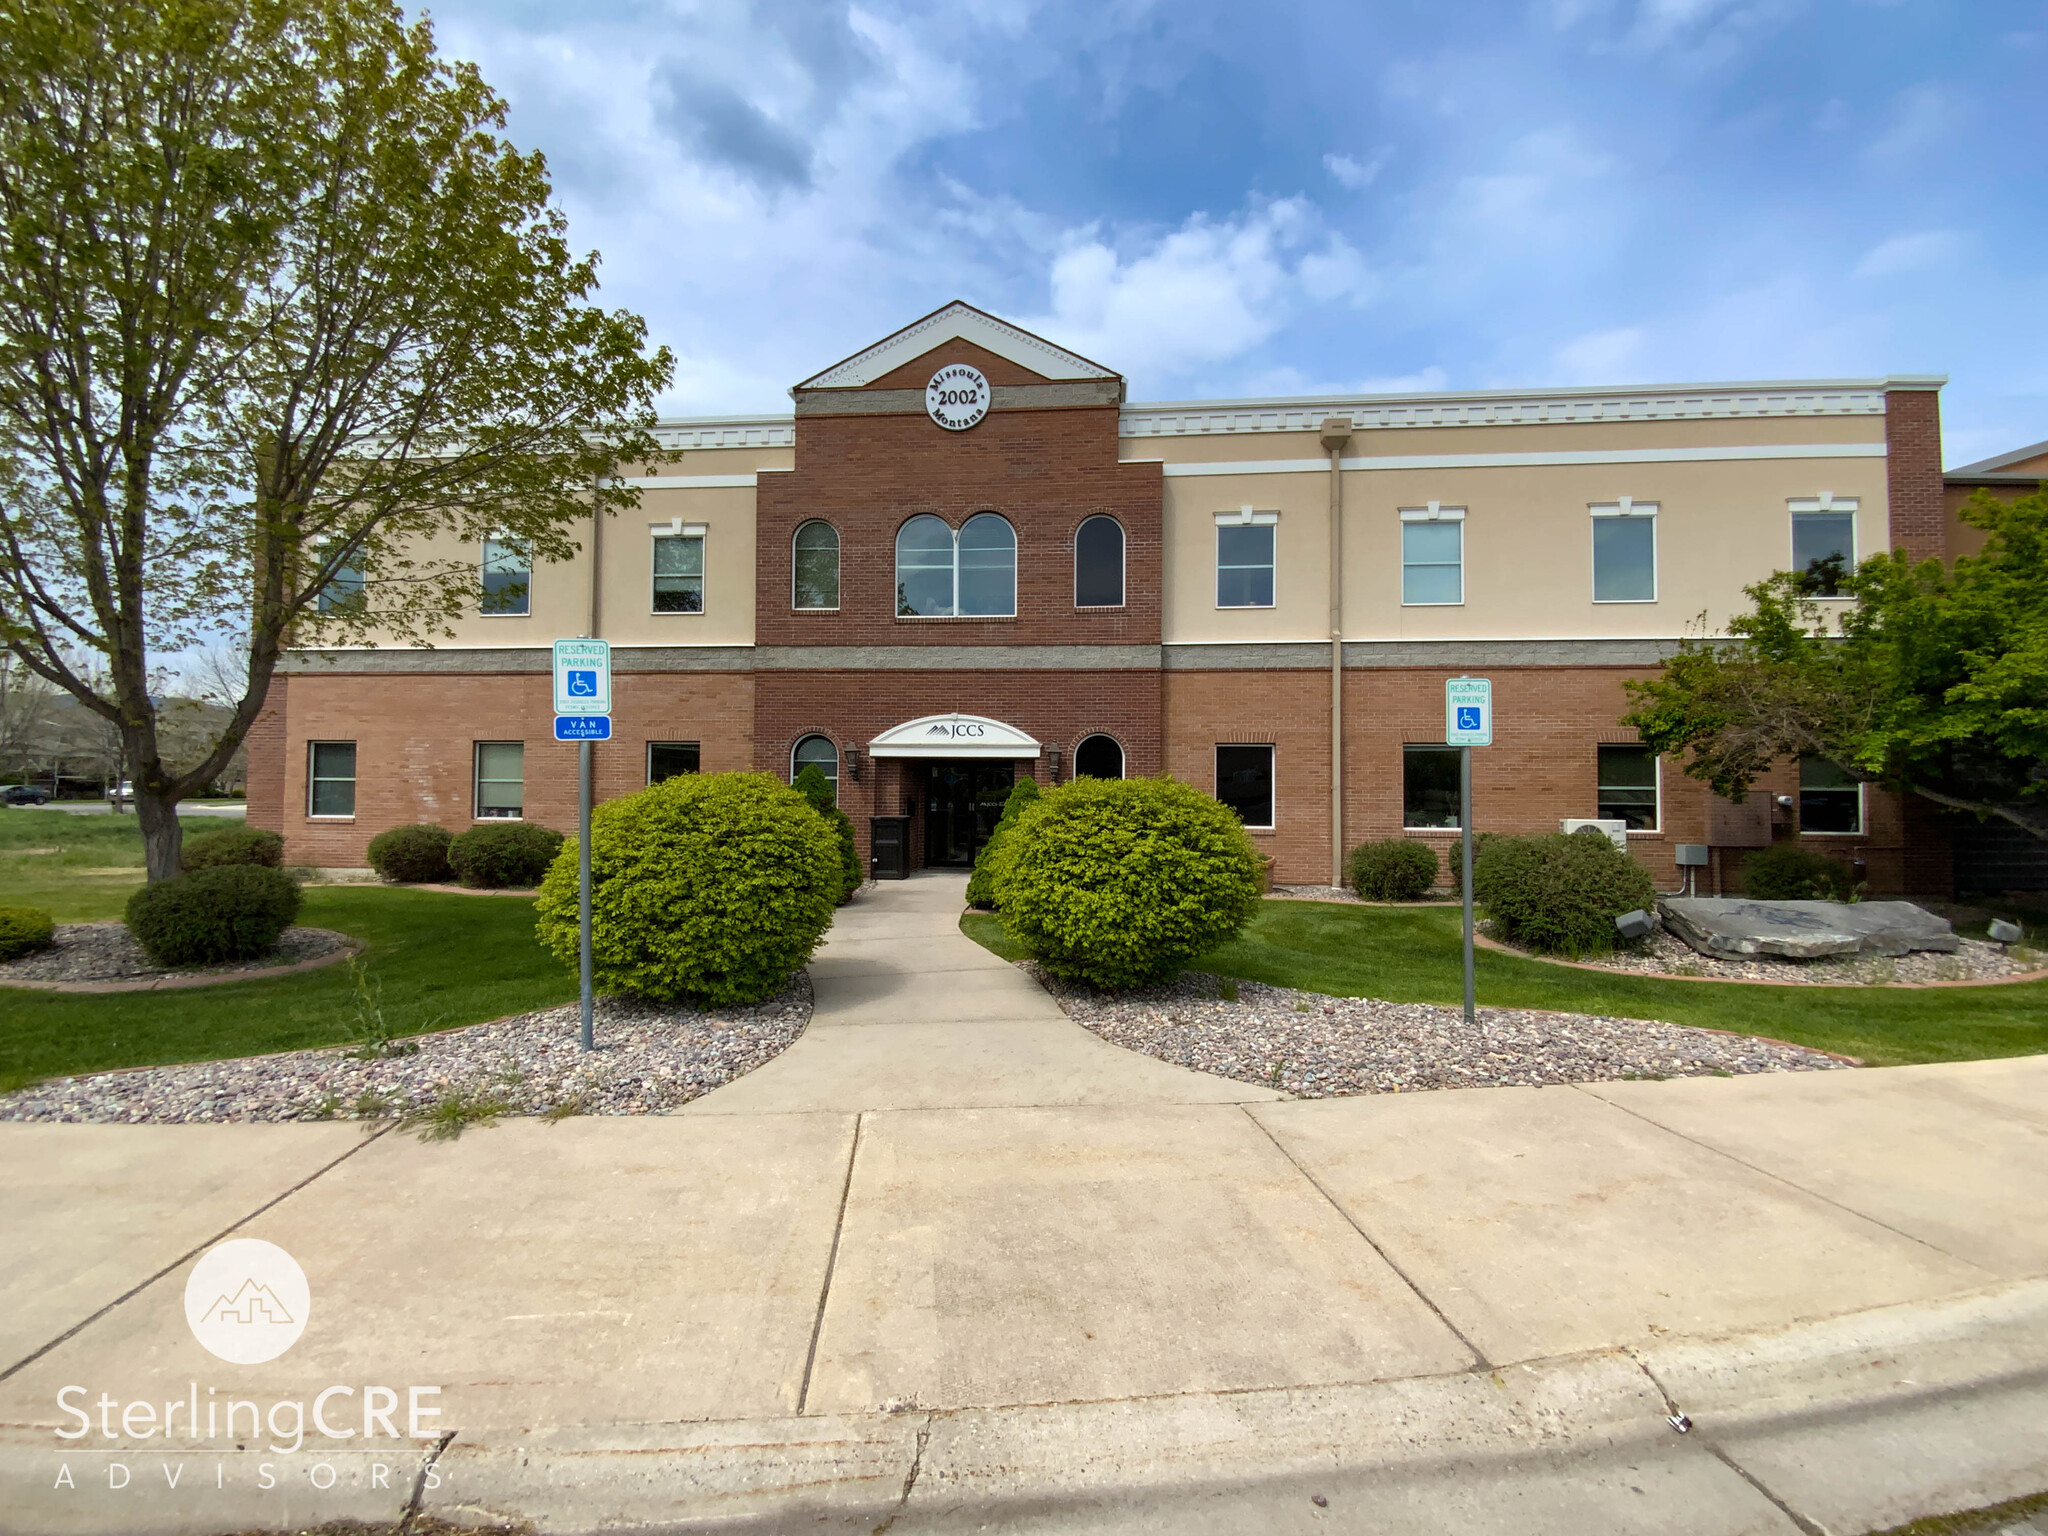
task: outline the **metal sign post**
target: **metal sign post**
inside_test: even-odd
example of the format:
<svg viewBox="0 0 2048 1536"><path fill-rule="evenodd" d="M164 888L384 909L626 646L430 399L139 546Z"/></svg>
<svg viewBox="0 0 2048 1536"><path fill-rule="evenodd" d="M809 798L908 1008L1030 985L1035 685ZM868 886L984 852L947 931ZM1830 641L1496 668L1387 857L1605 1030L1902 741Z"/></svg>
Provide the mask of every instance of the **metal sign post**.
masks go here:
<svg viewBox="0 0 2048 1536"><path fill-rule="evenodd" d="M1474 1024L1476 1011L1474 947L1473 824L1471 797L1472 747L1492 745L1492 712L1491 685L1488 679L1462 677L1445 680L1446 743L1460 748L1460 807L1463 939L1463 995L1465 1023Z"/></svg>
<svg viewBox="0 0 2048 1536"><path fill-rule="evenodd" d="M553 651L555 739L579 743L579 898L580 1039L583 1052L594 1050L594 1017L591 894L592 742L610 739L612 697L610 649L607 641L583 638L555 641Z"/></svg>

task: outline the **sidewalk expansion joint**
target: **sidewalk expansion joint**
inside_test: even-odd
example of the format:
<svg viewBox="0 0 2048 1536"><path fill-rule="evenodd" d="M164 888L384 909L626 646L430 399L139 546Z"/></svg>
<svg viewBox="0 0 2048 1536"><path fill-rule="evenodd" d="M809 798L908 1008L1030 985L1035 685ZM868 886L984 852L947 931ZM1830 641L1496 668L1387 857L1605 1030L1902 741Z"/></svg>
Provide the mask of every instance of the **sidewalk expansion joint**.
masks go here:
<svg viewBox="0 0 2048 1536"><path fill-rule="evenodd" d="M1237 1107L1287 1161L1325 1200L1454 1337L1469 1351L1475 1363L1469 1370L1492 1370L1495 1366L1478 1346L1392 1257L1334 1196L1251 1111L1249 1105L1240 1103Z"/></svg>
<svg viewBox="0 0 2048 1536"><path fill-rule="evenodd" d="M799 1416L807 1412L808 1396L836 1265L847 1206L866 1115L864 1111L856 1116L844 1179L804 1368L796 1411Z"/></svg>
<svg viewBox="0 0 2048 1536"><path fill-rule="evenodd" d="M393 1126L367 1131L359 1143L172 1261L42 1346L0 1372L0 1381L4 1381L49 1353L97 1321L241 1228L308 1186L391 1131Z"/></svg>
<svg viewBox="0 0 2048 1536"><path fill-rule="evenodd" d="M1801 1515L1787 1504L1767 1486L1743 1467L1724 1449L1710 1440L1704 1443L1705 1450L1751 1487L1775 1508L1805 1536L1831 1536L1826 1529Z"/></svg>
<svg viewBox="0 0 2048 1536"><path fill-rule="evenodd" d="M413 1489L402 1516L395 1529L394 1536L410 1536L422 1512L425 1494L430 1474L438 1461L456 1437L454 1430L443 1433L433 1447L423 1459L415 1480Z"/></svg>

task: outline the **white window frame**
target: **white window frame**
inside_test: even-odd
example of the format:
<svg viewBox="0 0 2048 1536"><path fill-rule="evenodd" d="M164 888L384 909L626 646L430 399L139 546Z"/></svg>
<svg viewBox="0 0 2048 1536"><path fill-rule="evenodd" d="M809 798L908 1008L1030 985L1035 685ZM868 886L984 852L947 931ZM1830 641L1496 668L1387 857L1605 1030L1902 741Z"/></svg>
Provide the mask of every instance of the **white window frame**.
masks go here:
<svg viewBox="0 0 2048 1536"><path fill-rule="evenodd" d="M1220 788L1220 767L1215 754L1224 748L1259 748L1267 751L1269 764L1269 820L1266 824L1241 823L1247 831L1272 831L1277 830L1279 794L1277 743L1250 741L1220 741L1213 744L1211 761L1213 793Z"/></svg>
<svg viewBox="0 0 2048 1536"><path fill-rule="evenodd" d="M473 822L491 824L524 820L524 741L494 740L477 740L473 743L472 764L472 805L471 818ZM519 814L515 816L482 815L481 796L483 780L481 771L484 747L514 745L521 747L521 802ZM507 782L500 779L491 782Z"/></svg>
<svg viewBox="0 0 2048 1536"><path fill-rule="evenodd" d="M1824 491L1815 496L1787 498L1788 571L1796 568L1791 563L1796 560L1796 520L1801 514L1822 513L1848 514L1849 518L1850 541L1846 569L1853 573L1859 560L1858 518L1860 497L1837 497L1831 492ZM1829 596L1815 596L1808 600L1824 602L1853 602L1848 595L1839 593Z"/></svg>
<svg viewBox="0 0 2048 1536"><path fill-rule="evenodd" d="M644 743L643 765L645 772L645 782L649 787L656 782L652 777L652 753L656 747L696 746L699 756L699 768L695 772L702 773L702 743L673 740L650 740Z"/></svg>
<svg viewBox="0 0 2048 1536"><path fill-rule="evenodd" d="M1406 823L1407 805L1405 768L1409 750L1414 749L1449 752L1455 754L1459 749L1444 743L1434 742L1405 742L1401 744L1403 768L1403 797L1402 832L1407 833L1462 833L1462 825L1458 822L1445 826L1419 826Z"/></svg>
<svg viewBox="0 0 2048 1536"><path fill-rule="evenodd" d="M708 525L700 523L688 524L677 518L670 522L650 525L649 599L651 616L664 619L683 619L700 617L709 610ZM661 609L655 606L655 549L659 541L669 538L695 539L700 544L700 603L697 610Z"/></svg>
<svg viewBox="0 0 2048 1536"><path fill-rule="evenodd" d="M792 784L804 765L798 761L797 753L805 743L814 740L822 740L831 747L833 754L833 769L829 776L836 798L844 754L838 743L829 734L819 731L809 731L798 737L791 745L789 759L789 780Z"/></svg>
<svg viewBox="0 0 2048 1536"><path fill-rule="evenodd" d="M1248 504L1233 513L1214 513L1214 521L1218 530L1213 551L1215 569L1214 606L1217 611L1251 611L1276 608L1278 596L1277 568L1278 564L1277 524L1281 515L1276 511L1261 511ZM1247 526L1273 526L1272 563L1268 568L1272 573L1273 599L1263 604L1224 604L1221 600L1222 572L1225 568L1221 559L1221 529ZM1233 566L1232 569L1258 569L1250 566Z"/></svg>
<svg viewBox="0 0 2048 1536"><path fill-rule="evenodd" d="M525 551L526 607L522 612L494 611L479 604L479 617L495 619L522 619L531 617L533 606L533 573L530 549ZM489 571L492 545L497 544L516 547L518 542L501 533L495 533L483 539L479 559L480 581Z"/></svg>
<svg viewBox="0 0 2048 1536"><path fill-rule="evenodd" d="M1854 785L1857 795L1857 827L1850 831L1810 830L1805 826L1803 797L1805 791L1803 782L1796 787L1799 797L1799 833L1800 837L1860 838L1868 836L1867 782L1859 781Z"/></svg>
<svg viewBox="0 0 2048 1536"><path fill-rule="evenodd" d="M357 794L360 782L360 741L331 739L308 741L306 805L307 820L340 822L353 821L356 817ZM354 770L347 781L351 787L351 810L346 813L320 813L313 810L316 785L323 782L341 782L331 777L323 778L317 775L318 749L326 746L347 746L353 748L356 754Z"/></svg>
<svg viewBox="0 0 2048 1536"><path fill-rule="evenodd" d="M367 561L360 547L343 562L334 569L315 595L314 604L316 614L339 613L362 610L367 604ZM323 566L334 553L334 546L330 544L316 552L316 559ZM345 578L353 582L353 588L334 595L337 587Z"/></svg>
<svg viewBox="0 0 2048 1536"><path fill-rule="evenodd" d="M1627 828L1626 836L1639 836L1662 835L1662 753L1652 752L1654 807L1653 825L1646 828ZM1642 742L1596 742L1595 784L1595 810L1601 809L1599 803L1601 788L1598 761L1600 747L1645 747Z"/></svg>
<svg viewBox="0 0 2048 1536"><path fill-rule="evenodd" d="M1465 575L1465 547L1462 533L1468 509L1461 506L1446 506L1433 500L1420 507L1404 507L1399 509L1399 519L1402 526L1401 575L1402 586L1401 606L1464 606L1466 596ZM1409 567L1405 540L1408 525L1445 523L1452 523L1458 530L1458 597L1451 602L1413 602L1407 597L1406 577ZM1438 569L1444 562L1415 562L1417 568Z"/></svg>
<svg viewBox="0 0 2048 1536"><path fill-rule="evenodd" d="M901 538L904 530L920 517L931 516L948 529L951 539L950 556L951 594L948 613L942 614L907 614L897 611L896 599L891 605L894 618L900 622L933 622L1013 620L1018 617L1021 592L1021 543L1016 526L1007 516L990 507L970 514L957 529L936 513L920 513L906 519L898 528L892 542L892 591L900 593L902 583ZM1010 534L1011 576L1011 607L1007 612L966 614L961 611L961 539L968 525L984 517L999 521Z"/></svg>
<svg viewBox="0 0 2048 1536"><path fill-rule="evenodd" d="M835 574L835 592L843 602L844 575L843 566L844 538L837 526L825 518L811 517L801 521L791 533L791 606L793 612L814 613L841 611L841 600L829 605L802 605L797 602L797 538L809 527L822 526L831 530L834 536Z"/></svg>
<svg viewBox="0 0 2048 1536"><path fill-rule="evenodd" d="M1660 550L1657 524L1661 503L1639 501L1625 495L1614 502L1590 504L1591 520L1589 524L1589 572L1593 603L1604 606L1654 604L1660 600L1661 590ZM1602 598L1598 596L1597 542L1596 537L1598 521L1609 518L1630 519L1648 519L1651 531L1651 595L1646 598Z"/></svg>
<svg viewBox="0 0 2048 1536"><path fill-rule="evenodd" d="M1114 611L1128 606L1128 531L1119 519L1108 513L1095 513L1083 518L1075 527L1073 582L1074 606L1077 611L1090 612ZM1084 604L1080 602L1080 532L1095 521L1106 521L1115 526L1120 534L1119 583L1120 601L1114 604Z"/></svg>

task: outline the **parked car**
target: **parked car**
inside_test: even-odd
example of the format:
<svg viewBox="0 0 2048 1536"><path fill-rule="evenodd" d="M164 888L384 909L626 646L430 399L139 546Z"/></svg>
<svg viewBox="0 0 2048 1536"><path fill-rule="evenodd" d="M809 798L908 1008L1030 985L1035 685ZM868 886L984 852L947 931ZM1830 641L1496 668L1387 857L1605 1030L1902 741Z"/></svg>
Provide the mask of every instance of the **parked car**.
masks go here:
<svg viewBox="0 0 2048 1536"><path fill-rule="evenodd" d="M51 799L50 791L40 786L24 784L8 786L0 792L0 802L9 805L46 805Z"/></svg>
<svg viewBox="0 0 2048 1536"><path fill-rule="evenodd" d="M132 800L134 796L132 781L122 780L108 791L108 799L117 806L121 804Z"/></svg>

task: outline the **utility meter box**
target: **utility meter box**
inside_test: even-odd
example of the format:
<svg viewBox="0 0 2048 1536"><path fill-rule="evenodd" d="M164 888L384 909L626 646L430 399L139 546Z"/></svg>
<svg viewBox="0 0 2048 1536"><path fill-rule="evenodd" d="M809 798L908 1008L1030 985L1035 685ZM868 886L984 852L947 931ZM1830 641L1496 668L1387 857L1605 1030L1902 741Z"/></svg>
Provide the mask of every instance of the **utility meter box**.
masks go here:
<svg viewBox="0 0 2048 1536"><path fill-rule="evenodd" d="M1708 845L1698 844L1677 844L1675 848L1675 863L1680 868L1703 868L1708 866L1710 861L1710 850Z"/></svg>
<svg viewBox="0 0 2048 1536"><path fill-rule="evenodd" d="M1627 823L1621 819L1575 818L1561 818L1561 831L1569 835L1588 828L1600 829L1619 849L1627 850Z"/></svg>

